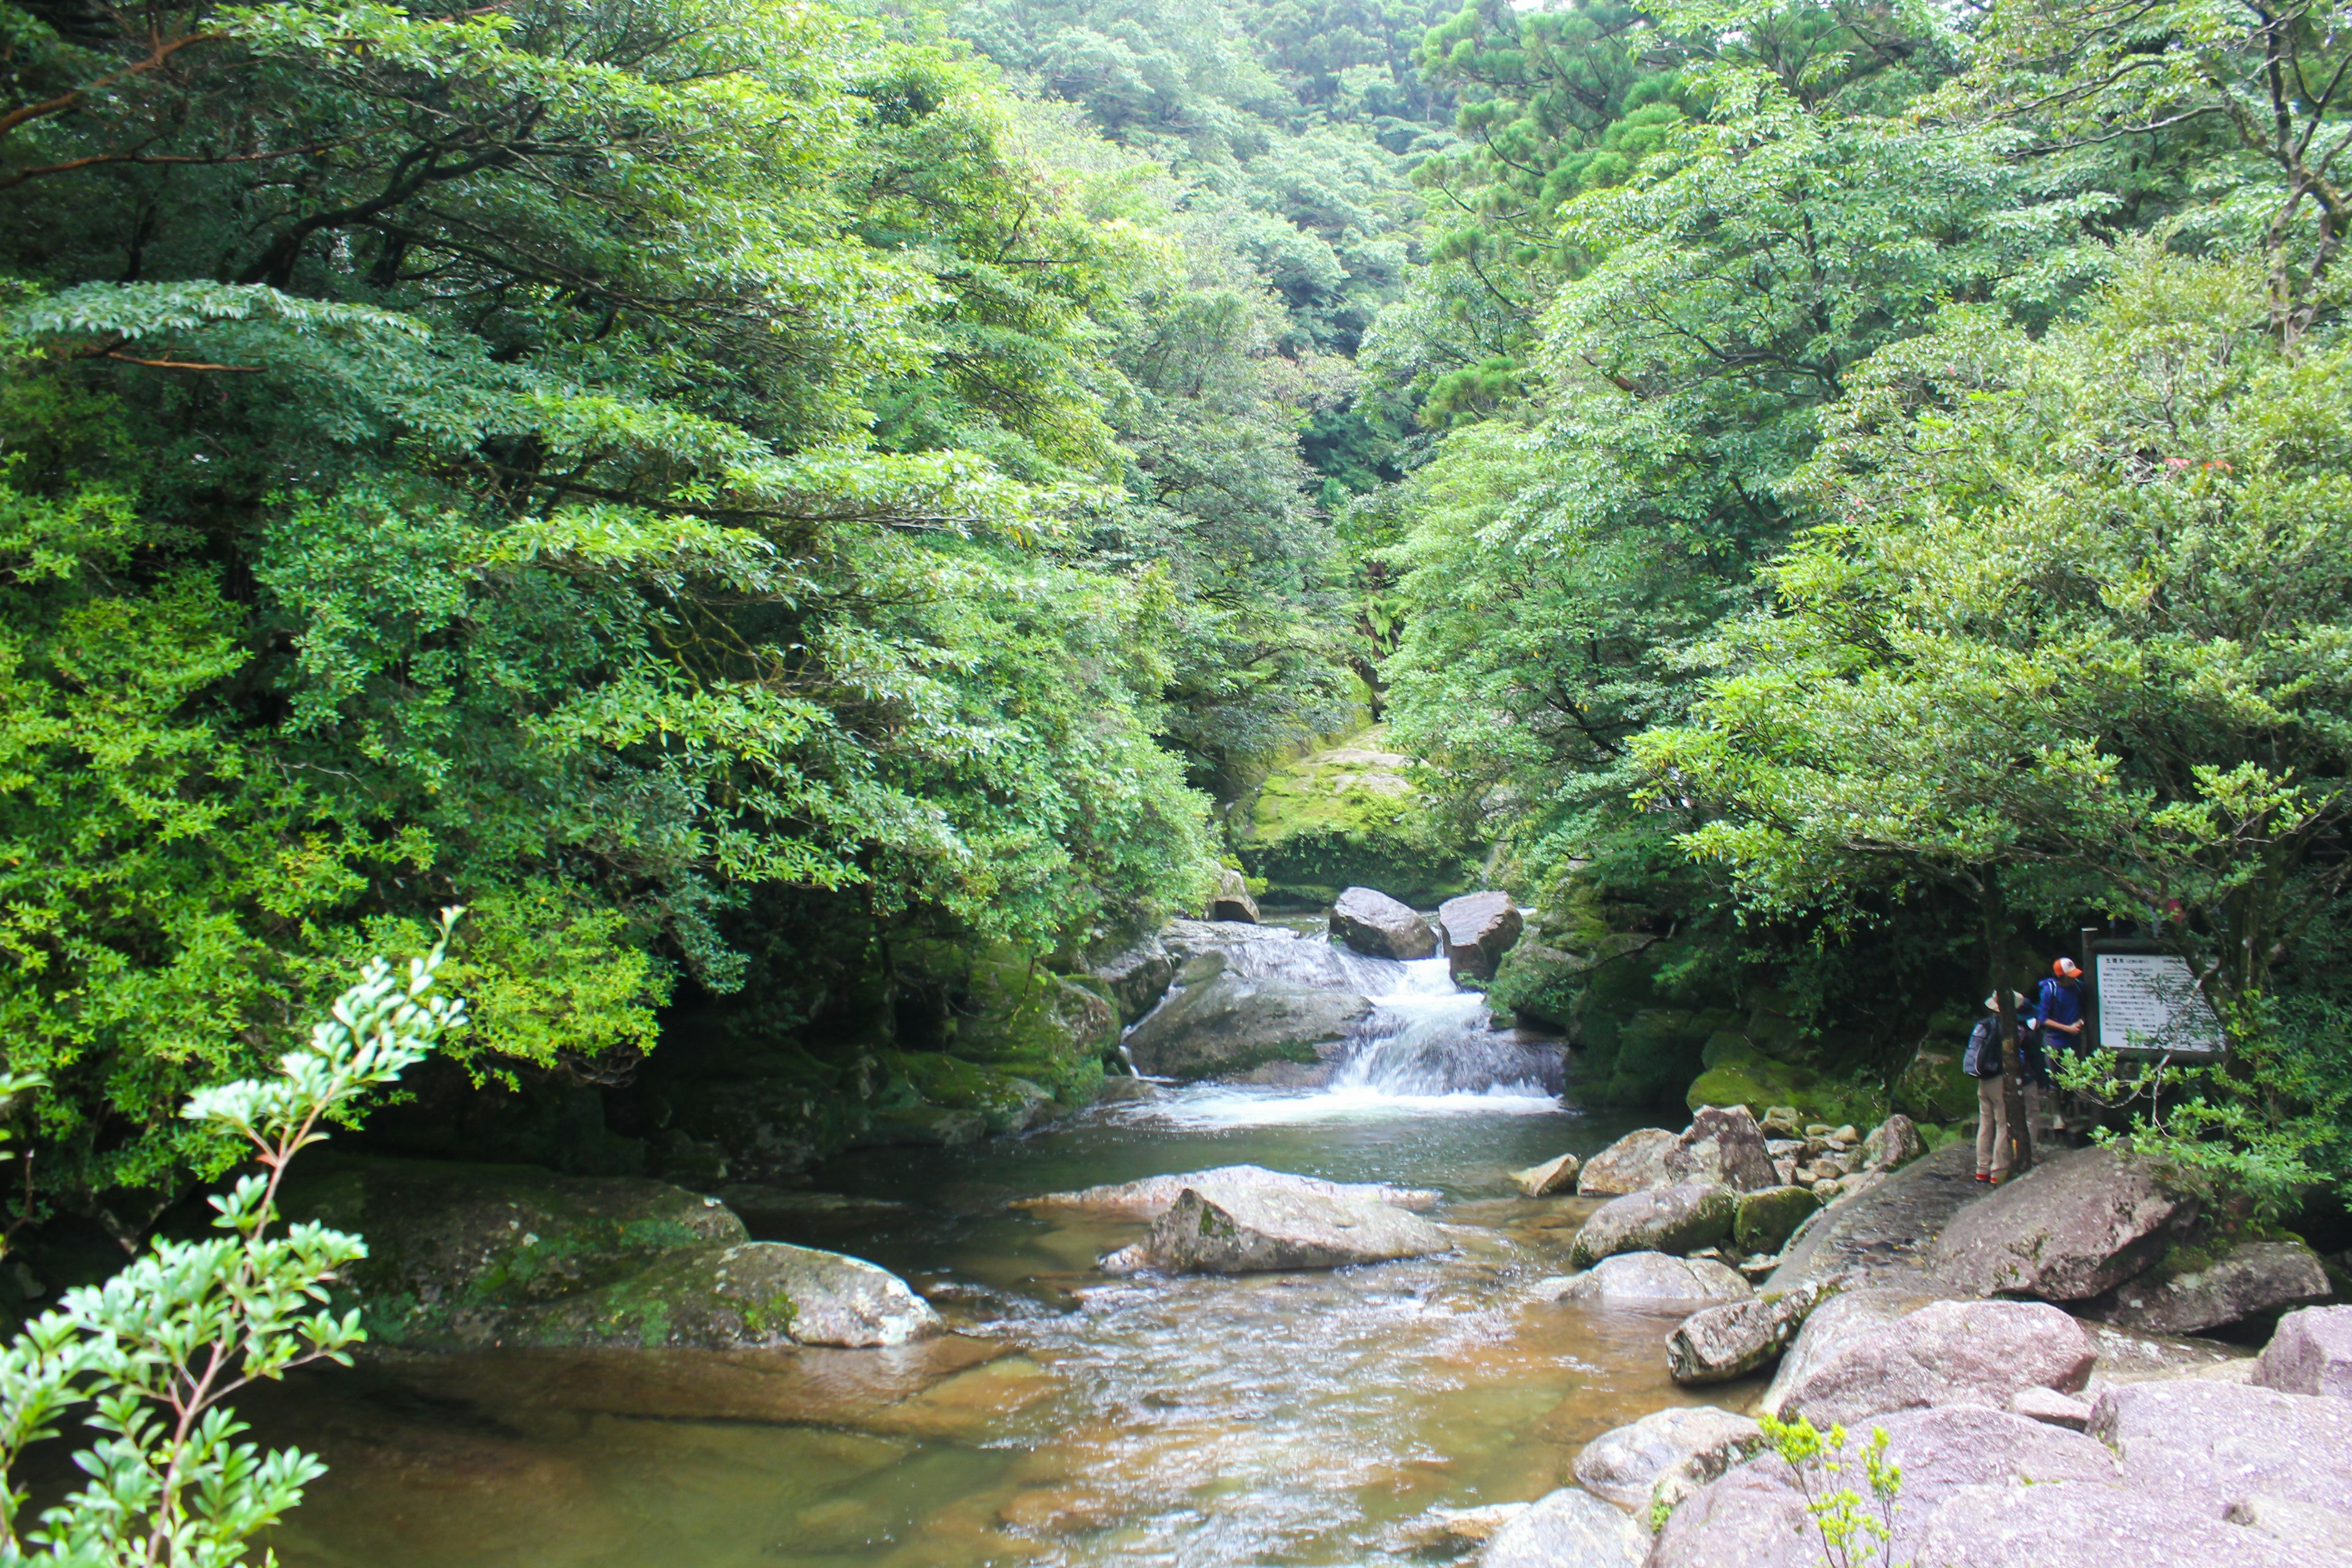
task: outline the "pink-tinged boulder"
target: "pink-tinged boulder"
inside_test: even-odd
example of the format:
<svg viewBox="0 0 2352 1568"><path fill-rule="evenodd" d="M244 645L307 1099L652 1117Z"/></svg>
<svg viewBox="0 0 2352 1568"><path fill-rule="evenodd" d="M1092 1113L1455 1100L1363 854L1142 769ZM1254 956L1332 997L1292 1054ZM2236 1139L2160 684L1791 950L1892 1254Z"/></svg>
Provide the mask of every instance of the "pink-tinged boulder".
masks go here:
<svg viewBox="0 0 2352 1568"><path fill-rule="evenodd" d="M1958 1289L1973 1295L2019 1294L2051 1301L2082 1301L2111 1290L2156 1262L2171 1238L2195 1217L2193 1205L2161 1188L2148 1164L2101 1147L2060 1152L1958 1212L1943 1230L1935 1263L1937 1275Z"/></svg>
<svg viewBox="0 0 2352 1568"><path fill-rule="evenodd" d="M2239 1244L2214 1261L2178 1268L2158 1265L2079 1309L2086 1317L2149 1333L2175 1335L2193 1334L2283 1307L2326 1300L2332 1289L2316 1255L2301 1242L2249 1242Z"/></svg>
<svg viewBox="0 0 2352 1568"><path fill-rule="evenodd" d="M1374 1200L1258 1184L1185 1189L1154 1224L1143 1241L1103 1259L1105 1269L1122 1273L1144 1267L1169 1273L1229 1274L1335 1268L1452 1251L1453 1241L1435 1225L1395 1205Z"/></svg>
<svg viewBox="0 0 2352 1568"><path fill-rule="evenodd" d="M2304 1562L2314 1564L2352 1564L2352 1512L2252 1494L2231 1502L2224 1516L2230 1522L2250 1528L2302 1554ZM2352 1509L2352 1499L2347 1499L2347 1509Z"/></svg>
<svg viewBox="0 0 2352 1568"><path fill-rule="evenodd" d="M2284 1393L2268 1388L2198 1377L2116 1385L2099 1394L2086 1431L2118 1454L2127 1485L2153 1495L2184 1500L2216 1518L2232 1500L2250 1493L2338 1509L2352 1498L2352 1402Z"/></svg>
<svg viewBox="0 0 2352 1568"><path fill-rule="evenodd" d="M2285 1314L2259 1360L2252 1380L2262 1386L2289 1393L2352 1399L2352 1305L2305 1309Z"/></svg>
<svg viewBox="0 0 2352 1568"><path fill-rule="evenodd" d="M2273 1539L2170 1498L2094 1483L2059 1482L2046 1485L1963 1488L1920 1525L1905 1549L1909 1561L1937 1568L2160 1568L2175 1564L2198 1568L2316 1568Z"/></svg>
<svg viewBox="0 0 2352 1568"><path fill-rule="evenodd" d="M1558 1299L1607 1310L1692 1310L1718 1303L1743 1300L1753 1295L1752 1287L1736 1271L1712 1259L1679 1258L1656 1251L1613 1255L1571 1279Z"/></svg>
<svg viewBox="0 0 2352 1568"><path fill-rule="evenodd" d="M1694 1466L1709 1471L1699 1479L1712 1479L1751 1454L1762 1442L1761 1429L1754 1420L1708 1406L1663 1409L1596 1437L1579 1453L1572 1467L1577 1481L1595 1495L1634 1513L1645 1514L1658 1482L1671 1471Z"/></svg>
<svg viewBox="0 0 2352 1568"><path fill-rule="evenodd" d="M1522 931L1523 919L1507 894L1496 889L1461 896L1443 902L1438 911L1438 930L1451 973L1458 979L1491 980L1503 955L1516 943Z"/></svg>
<svg viewBox="0 0 2352 1568"><path fill-rule="evenodd" d="M1961 1489L1979 1485L2040 1485L2056 1482L2085 1482L2114 1486L2122 1483L2115 1456L2100 1443L2085 1436L1980 1405L1952 1405L1875 1417L1850 1432L1849 1445L1857 1448L1874 1428L1887 1432L1887 1458L1902 1468L1904 1512L1915 1521L1925 1519Z"/></svg>
<svg viewBox="0 0 2352 1568"><path fill-rule="evenodd" d="M1743 1194L1778 1185L1778 1178L1760 1128L1746 1105L1723 1108L1702 1105L1694 1114L1693 1123L1664 1152L1661 1162L1671 1184L1719 1183Z"/></svg>
<svg viewBox="0 0 2352 1568"><path fill-rule="evenodd" d="M1648 1544L1643 1530L1626 1514L1599 1498L1576 1488L1564 1488L1551 1493L1513 1516L1496 1531L1478 1558L1483 1568L1640 1568Z"/></svg>
<svg viewBox="0 0 2352 1568"><path fill-rule="evenodd" d="M1849 1342L1788 1385L1780 1402L1784 1417L1803 1416L1823 1430L1835 1422L1853 1426L1872 1416L1902 1410L1956 1405L1981 1405L1999 1410L2021 1388L2041 1385L2070 1394L2084 1387L2097 1355L2090 1341L2074 1319L2045 1304L2006 1301L1938 1301Z"/></svg>
<svg viewBox="0 0 2352 1568"><path fill-rule="evenodd" d="M1897 1113L1889 1117L1866 1137L1863 1144L1864 1164L1870 1167L1892 1170L1905 1165L1927 1153L1924 1139L1910 1117Z"/></svg>
<svg viewBox="0 0 2352 1568"><path fill-rule="evenodd" d="M2011 1397L2008 1406L2010 1413L2023 1418L2063 1429L2079 1432L2086 1428L2093 1408L2087 1401L2049 1389L2033 1387L2021 1390Z"/></svg>
<svg viewBox="0 0 2352 1568"><path fill-rule="evenodd" d="M1647 1568L1817 1568L1823 1556L1820 1533L1787 1465L1774 1455L1738 1468L1699 1489L1674 1510L1659 1531Z"/></svg>
<svg viewBox="0 0 2352 1568"><path fill-rule="evenodd" d="M1802 1321L1801 1329L1790 1343L1759 1406L1763 1411L1787 1420L1785 1403L1790 1390L1847 1349L1887 1325L1931 1303L1935 1298L1898 1289L1879 1288L1846 1289L1819 1303ZM1774 1295L1768 1279L1765 1299Z"/></svg>

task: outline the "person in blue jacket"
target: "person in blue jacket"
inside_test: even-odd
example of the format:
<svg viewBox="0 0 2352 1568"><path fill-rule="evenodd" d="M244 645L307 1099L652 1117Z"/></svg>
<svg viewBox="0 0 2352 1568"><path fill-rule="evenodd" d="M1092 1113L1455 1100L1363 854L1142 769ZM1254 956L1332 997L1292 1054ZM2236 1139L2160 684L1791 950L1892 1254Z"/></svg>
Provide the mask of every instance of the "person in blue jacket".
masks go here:
<svg viewBox="0 0 2352 1568"><path fill-rule="evenodd" d="M2073 959L2062 956L2053 962L2052 976L2041 982L2032 1024L2020 1042L2030 1125L2038 1126L2042 1123L2044 1105L2049 1107L2050 1127L2063 1131L2063 1121L2057 1113L2054 1086L2049 1072L2049 1052L2079 1055L2084 1047L2084 1012L2081 968Z"/></svg>

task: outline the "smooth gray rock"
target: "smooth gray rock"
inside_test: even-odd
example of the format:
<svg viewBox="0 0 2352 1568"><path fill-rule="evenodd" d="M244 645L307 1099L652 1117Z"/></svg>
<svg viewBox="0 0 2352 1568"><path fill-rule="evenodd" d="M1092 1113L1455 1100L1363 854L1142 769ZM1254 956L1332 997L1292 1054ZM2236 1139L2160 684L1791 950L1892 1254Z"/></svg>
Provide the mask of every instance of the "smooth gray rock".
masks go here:
<svg viewBox="0 0 2352 1568"><path fill-rule="evenodd" d="M2194 1219L2194 1205L2161 1188L2148 1164L2101 1147L2059 1152L1955 1215L1943 1232L1936 1266L1937 1275L1962 1291L1974 1295L2019 1294L2051 1301L2082 1301L2111 1290L2151 1265L2178 1233Z"/></svg>
<svg viewBox="0 0 2352 1568"><path fill-rule="evenodd" d="M1678 1384L1699 1385L1728 1381L1757 1370L1784 1353L1829 1289L1816 1282L1788 1291L1708 1308L1685 1320L1666 1340L1668 1373Z"/></svg>
<svg viewBox="0 0 2352 1568"><path fill-rule="evenodd" d="M2352 1511L2255 1494L2234 1500L2224 1512L2225 1519L2275 1540L2312 1565L2352 1565ZM2352 1499L2346 1499L2346 1509L2352 1509Z"/></svg>
<svg viewBox="0 0 2352 1568"><path fill-rule="evenodd" d="M2316 1255L2300 1242L2241 1242L2216 1261L2194 1268L2152 1268L2077 1309L2086 1317L2151 1333L2193 1334L2279 1308L2325 1300L2333 1290Z"/></svg>
<svg viewBox="0 0 2352 1568"><path fill-rule="evenodd" d="M1758 1191L1779 1184L1761 1131L1747 1106L1701 1107L1694 1114L1694 1121L1664 1152L1660 1160L1671 1184L1717 1182L1738 1192Z"/></svg>
<svg viewBox="0 0 2352 1568"><path fill-rule="evenodd" d="M1585 1162L1578 1180L1578 1193L1589 1195L1622 1196L1670 1184L1664 1163L1666 1151L1676 1142L1677 1134L1663 1129L1640 1129L1624 1136Z"/></svg>
<svg viewBox="0 0 2352 1568"><path fill-rule="evenodd" d="M1518 941L1524 920L1507 894L1496 889L1464 895L1443 902L1438 911L1437 929L1451 972L1456 978L1492 979L1502 956Z"/></svg>
<svg viewBox="0 0 2352 1568"><path fill-rule="evenodd" d="M2252 1380L2260 1385L2284 1392L2352 1399L2352 1305L2304 1309L2284 1315L2259 1360Z"/></svg>
<svg viewBox="0 0 2352 1568"><path fill-rule="evenodd" d="M1075 1212L1090 1217L1152 1220L1166 1213L1188 1187L1215 1194L1238 1189L1282 1191L1350 1202L1370 1201L1420 1212L1434 1206L1442 1195L1433 1190L1393 1187L1383 1184L1345 1184L1271 1170L1250 1163L1163 1175L1013 1201L1012 1207Z"/></svg>
<svg viewBox="0 0 2352 1568"><path fill-rule="evenodd" d="M1978 1403L1999 1409L2021 1388L2043 1385L2069 1394L2083 1388L2096 1357L2094 1348L2079 1324L2061 1310L2041 1303L1988 1300L1936 1302L1843 1344L1789 1384L1779 1402L1784 1417L1803 1416L1823 1430L1834 1422L1853 1426L1871 1416L1906 1409Z"/></svg>
<svg viewBox="0 0 2352 1568"><path fill-rule="evenodd" d="M1954 1296L1961 1293L1928 1271L1938 1237L1956 1213L1981 1197L1986 1189L1973 1181L1973 1145L1957 1141L1896 1171L1865 1173L1853 1192L1843 1193L1792 1236L1767 1288L1787 1289L1809 1279L1842 1279L1864 1288L1895 1289L1922 1296Z"/></svg>
<svg viewBox="0 0 2352 1568"><path fill-rule="evenodd" d="M1640 1252L1610 1256L1573 1279L1559 1298L1605 1309L1686 1308L1745 1300L1753 1295L1752 1287L1734 1270L1709 1259L1688 1259L1658 1252Z"/></svg>
<svg viewBox="0 0 2352 1568"><path fill-rule="evenodd" d="M1179 966L1178 984L1196 984L1220 973L1231 973L1247 980L1279 982L1289 985L1362 991L1367 988L1359 977L1363 962L1318 936L1304 936L1286 927L1180 919L1164 923L1160 932L1161 942Z"/></svg>
<svg viewBox="0 0 2352 1568"><path fill-rule="evenodd" d="M1236 1273L1332 1268L1446 1252L1454 1244L1438 1226L1402 1208L1381 1202L1258 1185L1184 1189L1139 1245L1112 1255L1106 1268L1150 1268L1171 1273Z"/></svg>
<svg viewBox="0 0 2352 1568"><path fill-rule="evenodd" d="M1479 1557L1483 1568L1639 1568L1648 1543L1643 1531L1622 1510L1578 1488L1563 1488L1544 1497L1509 1520L1492 1537Z"/></svg>
<svg viewBox="0 0 2352 1568"><path fill-rule="evenodd" d="M1260 922L1260 911L1241 871L1228 868L1221 873L1219 883L1209 902L1208 918L1212 921L1255 924Z"/></svg>
<svg viewBox="0 0 2352 1568"><path fill-rule="evenodd" d="M1863 1143L1864 1163L1869 1166L1892 1170L1908 1163L1927 1153L1925 1142L1915 1122L1907 1116L1896 1113L1871 1131Z"/></svg>
<svg viewBox="0 0 2352 1568"><path fill-rule="evenodd" d="M1439 943L1428 922L1408 906L1375 889L1353 886L1342 891L1329 916L1329 933L1353 950L1368 955L1402 961L1423 959L1434 955Z"/></svg>
<svg viewBox="0 0 2352 1568"><path fill-rule="evenodd" d="M2334 1508L2352 1498L2352 1402L2279 1392L2274 1389L2200 1378L2180 1378L2114 1386L2098 1394L2086 1432L2118 1453L2127 1483L2151 1494L2189 1500L2213 1518L2236 1499L2251 1493Z"/></svg>
<svg viewBox="0 0 2352 1568"><path fill-rule="evenodd" d="M1570 1267L1587 1268L1605 1258L1622 1253L1646 1251L1685 1253L1718 1243L1731 1233L1736 1196L1728 1186L1708 1184L1666 1187L1614 1199L1600 1207L1580 1227L1570 1249Z"/></svg>
<svg viewBox="0 0 2352 1568"><path fill-rule="evenodd" d="M2196 1568L2317 1568L2268 1537L2165 1497L2091 1483L2060 1482L2029 1487L1990 1486L1964 1488L1919 1527L1907 1550L1909 1561L1937 1568L2134 1568L2194 1564Z"/></svg>
<svg viewBox="0 0 2352 1568"><path fill-rule="evenodd" d="M1350 1031L1371 1013L1371 1003L1362 994L1248 977L1228 969L1182 987L1133 1028L1125 1038L1129 1057L1140 1073L1183 1081L1205 1079L1318 1083L1328 1078Z"/></svg>
<svg viewBox="0 0 2352 1568"><path fill-rule="evenodd" d="M1580 1162L1574 1153L1563 1153L1541 1163L1513 1173L1512 1180L1524 1195L1530 1197L1549 1196L1573 1190L1580 1167Z"/></svg>
<svg viewBox="0 0 2352 1568"><path fill-rule="evenodd" d="M1763 1442L1761 1429L1754 1420L1709 1406L1669 1407L1603 1434L1580 1449L1572 1466L1577 1481L1594 1495L1640 1516L1645 1516L1658 1482L1670 1472L1698 1461L1698 1468L1714 1467L1708 1481L1730 1468Z"/></svg>

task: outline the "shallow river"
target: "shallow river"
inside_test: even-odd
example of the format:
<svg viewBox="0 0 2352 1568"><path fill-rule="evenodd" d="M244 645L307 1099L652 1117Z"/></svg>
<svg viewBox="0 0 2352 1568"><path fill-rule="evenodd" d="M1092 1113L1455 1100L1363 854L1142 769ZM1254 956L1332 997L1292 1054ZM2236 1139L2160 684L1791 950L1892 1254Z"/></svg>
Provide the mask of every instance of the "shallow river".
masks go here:
<svg viewBox="0 0 2352 1568"><path fill-rule="evenodd" d="M316 1445L334 1468L277 1540L288 1568L589 1568L1148 1563L1326 1564L1408 1561L1405 1523L1431 1509L1530 1499L1561 1483L1576 1448L1600 1431L1682 1397L1664 1378L1661 1341L1670 1321L1553 1304L1532 1290L1559 1262L1589 1201L1518 1199L1507 1173L1569 1149L1590 1154L1633 1123L1574 1112L1537 1090L1413 1096L1356 1084L1324 1091L1198 1087L1102 1105L1028 1136L964 1150L861 1152L819 1171L817 1190L746 1207L754 1235L848 1250L898 1270L934 1299L957 1331L907 1351L492 1355L390 1363L310 1377L253 1411L265 1436ZM1108 1279L1092 1262L1141 1227L1034 1216L1005 1202L1044 1192L1244 1161L1328 1178L1436 1187L1460 1250L1446 1258L1318 1274L1165 1281Z"/></svg>

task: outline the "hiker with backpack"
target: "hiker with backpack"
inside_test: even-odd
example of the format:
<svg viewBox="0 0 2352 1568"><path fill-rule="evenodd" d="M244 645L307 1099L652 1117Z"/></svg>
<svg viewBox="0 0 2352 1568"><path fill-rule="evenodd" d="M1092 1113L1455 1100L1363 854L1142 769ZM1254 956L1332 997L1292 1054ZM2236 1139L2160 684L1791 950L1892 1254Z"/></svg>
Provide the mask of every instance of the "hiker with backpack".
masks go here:
<svg viewBox="0 0 2352 1568"><path fill-rule="evenodd" d="M2032 1020L2027 1026L2032 1046L2029 1057L2022 1040L2020 1052L2026 1064L2024 1089L2031 1101L2030 1125L2039 1125L2046 1105L2053 1131L2065 1130L2048 1062L2050 1053L2079 1054L2084 1046L2084 1011L2081 968L2072 958L2061 957L2053 962L2051 976L2041 981Z"/></svg>
<svg viewBox="0 0 2352 1568"><path fill-rule="evenodd" d="M1976 1181L1996 1185L2008 1178L2012 1161L2005 1074L2005 1044L2019 1043L2022 1054L2021 1033L2018 1021L2025 998L2013 991L2010 996L2011 1035L2008 1042L2003 1041L1999 993L1985 998L1986 1016L1976 1023L1963 1053L1962 1070L1978 1083L1979 1113L1976 1146Z"/></svg>

